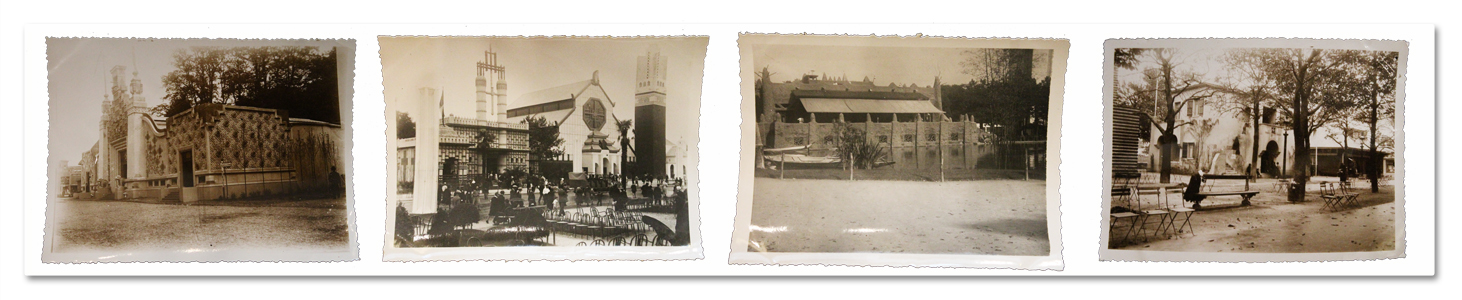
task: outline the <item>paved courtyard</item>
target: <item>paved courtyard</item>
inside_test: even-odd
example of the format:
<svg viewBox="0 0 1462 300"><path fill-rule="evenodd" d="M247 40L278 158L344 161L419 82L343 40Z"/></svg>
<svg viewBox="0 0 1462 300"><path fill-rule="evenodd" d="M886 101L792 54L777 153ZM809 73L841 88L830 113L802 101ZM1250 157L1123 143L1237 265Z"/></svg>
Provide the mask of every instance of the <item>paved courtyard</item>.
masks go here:
<svg viewBox="0 0 1462 300"><path fill-rule="evenodd" d="M291 249L335 249L349 246L348 210L343 199L223 201L194 205L60 199L53 203L58 236L53 245L57 252L121 249L137 250L156 249L175 250L184 249L270 248Z"/></svg>
<svg viewBox="0 0 1462 300"><path fill-rule="evenodd" d="M1044 181L999 180L943 182L812 180L755 178L750 251L785 252L861 252L1019 255L1041 256L1050 254Z"/></svg>

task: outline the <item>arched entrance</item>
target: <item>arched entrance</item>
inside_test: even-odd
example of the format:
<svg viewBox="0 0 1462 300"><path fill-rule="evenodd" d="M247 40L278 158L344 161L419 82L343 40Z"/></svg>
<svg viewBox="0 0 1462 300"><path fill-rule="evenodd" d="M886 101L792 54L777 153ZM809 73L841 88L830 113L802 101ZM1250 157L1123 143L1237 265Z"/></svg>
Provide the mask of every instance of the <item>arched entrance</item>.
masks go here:
<svg viewBox="0 0 1462 300"><path fill-rule="evenodd" d="M602 173L600 174L611 174L610 171L610 163L607 157L606 158L602 158L603 163L601 164L602 168Z"/></svg>
<svg viewBox="0 0 1462 300"><path fill-rule="evenodd" d="M1272 177L1277 177L1280 173L1280 166L1277 165L1276 159L1280 153L1279 145L1274 141L1269 141L1266 146L1261 156L1261 160L1262 172L1271 176Z"/></svg>

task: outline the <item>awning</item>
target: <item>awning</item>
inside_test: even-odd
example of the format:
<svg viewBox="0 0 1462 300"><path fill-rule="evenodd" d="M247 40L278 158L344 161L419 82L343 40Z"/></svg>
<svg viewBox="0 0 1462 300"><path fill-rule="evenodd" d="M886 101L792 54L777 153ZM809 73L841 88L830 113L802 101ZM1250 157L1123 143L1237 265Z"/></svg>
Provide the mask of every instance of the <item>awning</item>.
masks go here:
<svg viewBox="0 0 1462 300"><path fill-rule="evenodd" d="M943 113L943 111L933 106L931 102L924 100L888 100L819 98L807 99L800 99L806 111L812 113Z"/></svg>

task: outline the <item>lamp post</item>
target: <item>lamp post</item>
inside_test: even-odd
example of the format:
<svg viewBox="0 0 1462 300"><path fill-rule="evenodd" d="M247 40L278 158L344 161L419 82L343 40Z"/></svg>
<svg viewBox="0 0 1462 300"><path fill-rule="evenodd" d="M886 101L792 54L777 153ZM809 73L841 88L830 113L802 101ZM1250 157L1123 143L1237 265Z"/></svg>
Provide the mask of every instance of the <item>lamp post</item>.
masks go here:
<svg viewBox="0 0 1462 300"><path fill-rule="evenodd" d="M1284 132L1284 145L1283 150L1284 154L1282 166L1281 171L1282 176L1288 176L1287 162L1288 158L1289 131Z"/></svg>

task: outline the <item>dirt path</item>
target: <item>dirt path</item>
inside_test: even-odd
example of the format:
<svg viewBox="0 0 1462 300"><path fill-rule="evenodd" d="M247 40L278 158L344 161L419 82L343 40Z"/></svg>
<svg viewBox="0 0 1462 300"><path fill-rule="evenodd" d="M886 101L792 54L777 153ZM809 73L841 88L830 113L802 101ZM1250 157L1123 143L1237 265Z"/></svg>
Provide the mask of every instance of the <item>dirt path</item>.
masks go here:
<svg viewBox="0 0 1462 300"><path fill-rule="evenodd" d="M1395 214L1394 191L1386 186L1379 195L1362 190L1358 206L1349 209L1335 210L1322 208L1323 202L1318 200L1295 204L1279 199L1280 195L1261 195L1254 206L1200 212L1193 216L1193 226L1197 235L1156 241L1122 248L1132 250L1208 252L1300 253L1333 252L1387 251L1395 249Z"/></svg>
<svg viewBox="0 0 1462 300"><path fill-rule="evenodd" d="M239 206L156 204L116 201L86 201L63 199L57 201L57 211L62 214L57 223L59 238L56 248L57 252L108 249L156 249L169 250L192 249L221 249L233 247L264 248L337 248L349 246L349 228L343 199L302 200L273 206Z"/></svg>
<svg viewBox="0 0 1462 300"><path fill-rule="evenodd" d="M1015 255L1049 255L1050 247L1046 221L1045 186L1044 181L1014 181L1010 180L942 182L802 180L756 178L750 251L791 252L853 252L942 253Z"/></svg>

